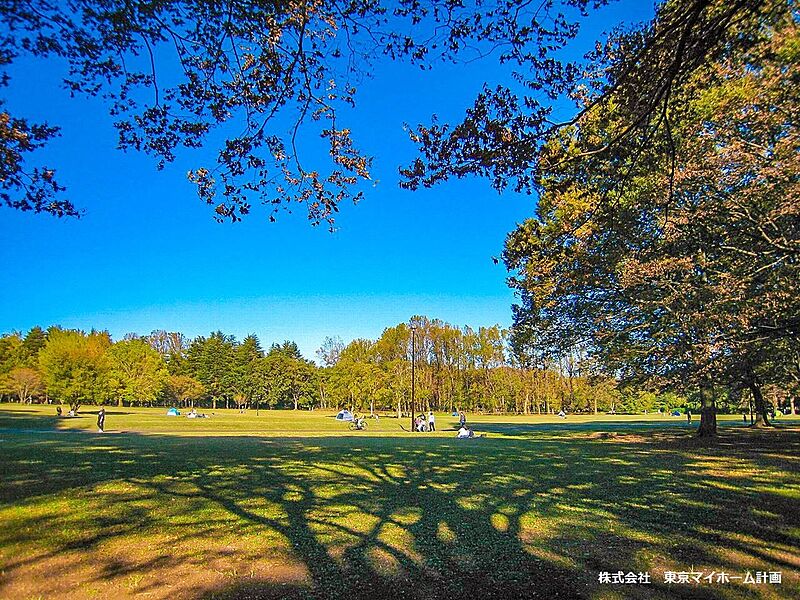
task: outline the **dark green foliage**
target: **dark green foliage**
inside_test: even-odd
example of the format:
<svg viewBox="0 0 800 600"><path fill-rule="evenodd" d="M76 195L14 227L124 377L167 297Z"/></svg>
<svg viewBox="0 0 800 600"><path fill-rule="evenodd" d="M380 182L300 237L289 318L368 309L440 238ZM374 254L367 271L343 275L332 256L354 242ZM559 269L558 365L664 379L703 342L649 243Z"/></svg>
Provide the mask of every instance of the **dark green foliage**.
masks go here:
<svg viewBox="0 0 800 600"><path fill-rule="evenodd" d="M234 388L236 382L235 355L236 341L234 336L225 335L220 331L215 331L207 338L200 336L191 343L187 351L187 370L190 375L204 384L215 408L218 400L228 401L233 400Z"/></svg>

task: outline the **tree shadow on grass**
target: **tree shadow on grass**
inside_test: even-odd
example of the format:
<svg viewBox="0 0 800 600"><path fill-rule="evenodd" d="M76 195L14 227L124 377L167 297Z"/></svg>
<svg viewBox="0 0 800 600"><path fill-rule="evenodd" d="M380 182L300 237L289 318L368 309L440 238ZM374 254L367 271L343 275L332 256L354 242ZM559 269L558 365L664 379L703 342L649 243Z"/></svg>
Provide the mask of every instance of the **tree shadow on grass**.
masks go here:
<svg viewBox="0 0 800 600"><path fill-rule="evenodd" d="M45 433L49 431L57 431L63 433L85 433L89 431L96 431L96 421L100 407L92 407L86 410L80 410L76 416L68 416L66 410L61 417L56 414L56 405L52 405L52 414L43 415L41 408L35 409L23 409L15 406L13 410L6 410L0 411L0 436L12 434L16 432L30 432ZM106 406L106 415L112 419L116 416L134 414L127 411Z"/></svg>
<svg viewBox="0 0 800 600"><path fill-rule="evenodd" d="M613 592L628 598L756 598L773 591L767 587L666 585L664 570L784 570L784 590L797 590L797 515L789 489L798 485L796 462L800 445L798 432L765 432L750 438L732 430L710 447L695 447L666 434L636 433L601 438L587 433L565 432L520 440L489 438L473 445L445 438L183 438L163 435L69 436L37 437L21 435L7 449L0 492L0 513L10 525L0 532L0 548L22 550L10 561L4 551L5 585L15 592L21 578L36 582L39 593L78 597L86 590L40 578L35 566L92 562L87 581L119 597L146 592L157 598L348 598L450 598L468 595L484 598L590 598ZM652 585L604 586L597 582L599 571L651 571Z"/></svg>
<svg viewBox="0 0 800 600"><path fill-rule="evenodd" d="M533 437L543 434L567 432L611 432L616 433L643 432L665 432L675 435L686 433L694 434L697 429L698 421L688 424L685 420L665 421L638 420L622 421L597 421L575 422L567 420L555 422L536 423L494 422L474 422L469 425L478 433L497 434L518 437ZM720 428L743 428L744 424L737 421L720 421Z"/></svg>
<svg viewBox="0 0 800 600"><path fill-rule="evenodd" d="M58 417L56 413L56 409L54 404L51 415L42 415L41 409L25 409L15 405L13 410L6 410L0 411L0 431L4 431L8 429L16 430L20 429L24 430L41 429L56 429L61 419L67 418L65 417Z"/></svg>

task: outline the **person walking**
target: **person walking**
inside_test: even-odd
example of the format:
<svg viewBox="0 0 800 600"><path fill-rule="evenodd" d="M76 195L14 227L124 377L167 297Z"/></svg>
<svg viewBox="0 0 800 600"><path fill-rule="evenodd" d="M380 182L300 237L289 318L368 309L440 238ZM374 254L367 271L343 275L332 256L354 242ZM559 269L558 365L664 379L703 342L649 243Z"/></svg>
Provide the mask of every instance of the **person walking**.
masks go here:
<svg viewBox="0 0 800 600"><path fill-rule="evenodd" d="M100 433L104 433L105 410L102 406L100 410L98 413L97 419L97 423L98 429Z"/></svg>
<svg viewBox="0 0 800 600"><path fill-rule="evenodd" d="M687 419L687 423L690 424L692 423L692 415L691 411L687 406L686 413Z"/></svg>
<svg viewBox="0 0 800 600"><path fill-rule="evenodd" d="M428 431L433 433L436 429L435 428L435 417L432 411L429 411L428 420Z"/></svg>
<svg viewBox="0 0 800 600"><path fill-rule="evenodd" d="M464 428L466 424L466 417L464 412L463 411L459 411L459 420L460 428Z"/></svg>

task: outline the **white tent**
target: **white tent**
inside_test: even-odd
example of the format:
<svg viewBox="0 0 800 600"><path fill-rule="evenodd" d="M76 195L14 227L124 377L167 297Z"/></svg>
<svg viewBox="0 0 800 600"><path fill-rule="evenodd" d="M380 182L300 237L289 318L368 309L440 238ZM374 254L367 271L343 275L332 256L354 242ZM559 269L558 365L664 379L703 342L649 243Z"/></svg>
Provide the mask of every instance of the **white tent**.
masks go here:
<svg viewBox="0 0 800 600"><path fill-rule="evenodd" d="M337 414L336 419L342 421L353 421L353 414L349 412L346 408Z"/></svg>

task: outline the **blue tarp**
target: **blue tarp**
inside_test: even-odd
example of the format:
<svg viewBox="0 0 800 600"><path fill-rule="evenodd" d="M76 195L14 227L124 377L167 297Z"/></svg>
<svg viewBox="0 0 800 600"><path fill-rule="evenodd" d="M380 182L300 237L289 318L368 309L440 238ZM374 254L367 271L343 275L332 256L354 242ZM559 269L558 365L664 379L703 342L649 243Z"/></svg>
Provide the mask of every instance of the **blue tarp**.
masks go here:
<svg viewBox="0 0 800 600"><path fill-rule="evenodd" d="M175 407L168 409L167 413L165 414L168 416L178 416L181 414L180 413Z"/></svg>

